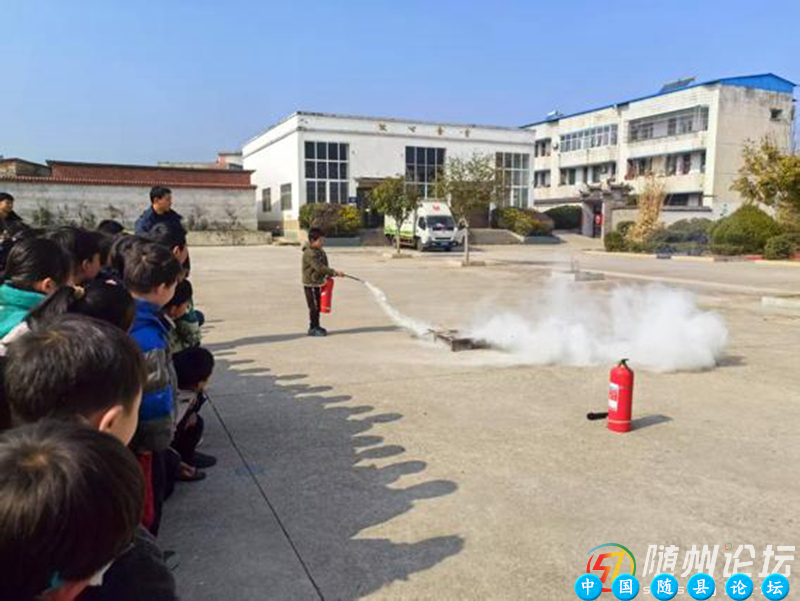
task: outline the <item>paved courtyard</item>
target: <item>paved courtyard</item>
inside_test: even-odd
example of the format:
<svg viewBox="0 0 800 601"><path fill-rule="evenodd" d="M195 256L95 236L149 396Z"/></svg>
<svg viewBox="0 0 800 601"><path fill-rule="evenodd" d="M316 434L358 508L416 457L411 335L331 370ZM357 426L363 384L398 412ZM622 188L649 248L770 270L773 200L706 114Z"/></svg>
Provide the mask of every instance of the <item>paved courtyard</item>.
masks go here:
<svg viewBox="0 0 800 601"><path fill-rule="evenodd" d="M202 483L180 485L166 508L161 544L180 553L177 577L183 599L352 599L364 596L391 599L574 599L572 587L594 546L611 542L625 545L643 566L648 545L677 545L681 548L679 566L691 545L721 545L716 574L718 585L725 562L723 544L755 546L754 576L760 572L765 545L797 545L800 532L797 515L800 486L797 479L800 312L764 310L759 301L762 292L800 292L800 269L740 263L708 264L584 254L588 241L576 240L558 247L489 247L476 254L488 267L464 269L451 266L452 256L433 253L402 261L385 259L378 249L328 249L333 265L376 284L402 313L444 327L462 327L481 312L519 307L551 274L577 258L583 268L605 272L607 281L589 285L600 296L619 282L638 284L659 280L697 292L701 305L723 315L731 335L722 365L711 371L670 374L637 371L633 433L616 436L584 414L605 408L610 365L583 367L510 365L495 350L455 353L415 339L392 323L362 284L337 280L334 313L323 321L332 333L326 340L306 338L306 309L299 282L299 251L295 248L199 248L192 251L196 300L209 318L205 341L218 360L203 450L221 458ZM796 563L790 581L799 589Z"/></svg>

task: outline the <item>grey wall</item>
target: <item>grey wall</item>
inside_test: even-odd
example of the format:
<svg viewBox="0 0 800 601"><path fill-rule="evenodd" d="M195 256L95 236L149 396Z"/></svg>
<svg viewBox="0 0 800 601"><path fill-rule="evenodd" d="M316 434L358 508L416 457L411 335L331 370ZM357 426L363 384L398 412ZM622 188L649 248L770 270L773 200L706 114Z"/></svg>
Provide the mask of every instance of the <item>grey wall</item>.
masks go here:
<svg viewBox="0 0 800 601"><path fill-rule="evenodd" d="M149 186L117 186L77 185L60 183L0 181L0 191L10 192L15 198L15 211L29 223L36 209L46 207L52 212L65 211L74 219L80 211L91 211L97 219L114 218L131 228L139 215L149 207ZM253 189L195 188L173 187L173 208L183 216L185 225L189 226L192 219L200 217L210 224L231 224L231 215L235 215L240 228L256 230L256 218Z"/></svg>

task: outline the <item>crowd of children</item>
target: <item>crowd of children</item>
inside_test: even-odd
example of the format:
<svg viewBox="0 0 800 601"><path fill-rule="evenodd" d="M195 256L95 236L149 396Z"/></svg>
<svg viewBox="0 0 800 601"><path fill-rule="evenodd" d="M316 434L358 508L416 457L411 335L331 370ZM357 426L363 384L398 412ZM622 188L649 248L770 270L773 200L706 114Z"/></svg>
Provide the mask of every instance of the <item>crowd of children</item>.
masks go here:
<svg viewBox="0 0 800 601"><path fill-rule="evenodd" d="M178 596L167 556L156 542L165 503L177 481L200 481L217 459L197 450L203 435L202 407L207 400L205 389L214 369L213 354L200 346L202 314L194 308L186 235L167 188L157 187L151 191L151 208L138 220L135 235L127 234L119 222L105 221L92 231L76 227L61 227L48 231L26 227L13 213L13 199L0 193L0 375L0 565L4 565L0 586L0 599L29 600L175 600Z"/></svg>

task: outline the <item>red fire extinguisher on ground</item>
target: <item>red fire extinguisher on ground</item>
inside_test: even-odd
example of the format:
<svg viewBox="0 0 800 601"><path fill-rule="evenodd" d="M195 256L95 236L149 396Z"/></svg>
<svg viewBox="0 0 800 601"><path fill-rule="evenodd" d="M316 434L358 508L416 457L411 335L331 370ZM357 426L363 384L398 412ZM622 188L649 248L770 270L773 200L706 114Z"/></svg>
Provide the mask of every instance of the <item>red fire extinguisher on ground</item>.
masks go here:
<svg viewBox="0 0 800 601"><path fill-rule="evenodd" d="M611 370L610 375L608 406L608 429L615 432L627 432L631 431L632 401L634 378L634 373L627 364L627 360L623 359Z"/></svg>
<svg viewBox="0 0 800 601"><path fill-rule="evenodd" d="M334 283L334 279L329 277L321 288L320 303L320 312L327 314L331 313L332 307L332 302Z"/></svg>

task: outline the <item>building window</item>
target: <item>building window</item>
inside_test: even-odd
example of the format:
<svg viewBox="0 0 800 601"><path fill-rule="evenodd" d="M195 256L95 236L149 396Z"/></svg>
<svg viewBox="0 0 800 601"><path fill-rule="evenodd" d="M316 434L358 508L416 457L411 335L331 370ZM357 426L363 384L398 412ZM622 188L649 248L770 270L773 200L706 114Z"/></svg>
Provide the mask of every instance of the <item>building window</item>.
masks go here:
<svg viewBox="0 0 800 601"><path fill-rule="evenodd" d="M706 151L704 150L700 152L700 172L705 174L706 170Z"/></svg>
<svg viewBox="0 0 800 601"><path fill-rule="evenodd" d="M677 171L678 155L668 155L666 158L666 170L665 168L666 175L671 176L676 175Z"/></svg>
<svg viewBox="0 0 800 601"><path fill-rule="evenodd" d="M534 188L547 188L551 186L551 174L550 170L543 170L534 172Z"/></svg>
<svg viewBox="0 0 800 601"><path fill-rule="evenodd" d="M500 180L500 184L504 192L506 206L513 206L523 208L528 206L530 155L519 153L510 153L496 152L496 166Z"/></svg>
<svg viewBox="0 0 800 601"><path fill-rule="evenodd" d="M664 203L665 206L680 206L684 207L689 206L689 194L685 193L680 193L676 194L670 194L666 196Z"/></svg>
<svg viewBox="0 0 800 601"><path fill-rule="evenodd" d="M681 155L681 168L680 173L685 175L691 173L691 165L692 163L691 158L691 154L688 153Z"/></svg>
<svg viewBox="0 0 800 601"><path fill-rule="evenodd" d="M291 183L281 185L280 189L281 195L281 210L286 211L292 209L292 187Z"/></svg>
<svg viewBox="0 0 800 601"><path fill-rule="evenodd" d="M406 183L415 187L420 198L433 198L435 194L435 183L445 164L445 148L407 146L405 150L406 154Z"/></svg>
<svg viewBox="0 0 800 601"><path fill-rule="evenodd" d="M618 136L618 126L616 124L605 126L590 128L562 135L560 138L560 152L566 152L617 145Z"/></svg>
<svg viewBox="0 0 800 601"><path fill-rule="evenodd" d="M534 152L535 157L547 157L551 155L551 140L550 138L535 141Z"/></svg>
<svg viewBox="0 0 800 601"><path fill-rule="evenodd" d="M781 109L776 109L772 108L774 109L770 109L770 115L771 121L780 121L782 118L783 114L783 110Z"/></svg>
<svg viewBox="0 0 800 601"><path fill-rule="evenodd" d="M264 213L271 212L272 208L271 197L271 188L263 188L261 195L261 208Z"/></svg>
<svg viewBox="0 0 800 601"><path fill-rule="evenodd" d="M692 108L674 112L657 115L629 122L628 137L629 142L634 142L704 131L708 130L708 106L697 106Z"/></svg>
<svg viewBox="0 0 800 601"><path fill-rule="evenodd" d="M306 141L305 146L306 203L313 203L319 202L346 203L348 199L349 157L349 145L344 143Z"/></svg>
<svg viewBox="0 0 800 601"><path fill-rule="evenodd" d="M653 172L653 161L652 157L645 157L647 158L628 159L628 170L626 175L626 179L633 179L640 176L651 175Z"/></svg>
<svg viewBox="0 0 800 601"><path fill-rule="evenodd" d="M616 171L616 163L604 163L591 166L591 183L597 183L614 178Z"/></svg>
<svg viewBox="0 0 800 601"><path fill-rule="evenodd" d="M560 170L560 186L571 185L576 185L576 168L564 168Z"/></svg>

